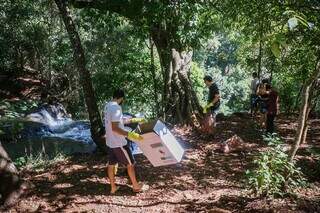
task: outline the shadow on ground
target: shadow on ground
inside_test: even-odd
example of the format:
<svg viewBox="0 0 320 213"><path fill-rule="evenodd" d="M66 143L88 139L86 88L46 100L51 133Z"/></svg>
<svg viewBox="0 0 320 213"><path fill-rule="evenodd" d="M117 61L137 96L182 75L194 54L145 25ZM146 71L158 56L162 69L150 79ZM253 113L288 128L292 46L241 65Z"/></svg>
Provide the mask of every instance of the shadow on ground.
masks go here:
<svg viewBox="0 0 320 213"><path fill-rule="evenodd" d="M107 161L107 157L103 155L78 155L71 157L68 161L59 163L42 172L26 171L23 176L35 185L15 209L19 211L84 211L131 212L157 211L161 209L165 212L206 212L213 209L217 212L268 212L281 211L286 209L308 212L308 207L314 210L319 202L316 197L320 195L315 189L307 199L300 197L296 200L284 199L276 199L272 202L257 198L253 198L244 190L245 170L252 167L252 160L261 150L266 148L266 144L262 142L262 132L251 118L244 114L225 117L219 121L215 137L203 140L201 135L186 128L177 128L173 131L186 150L185 156L181 163L174 165L162 167L153 167L143 155L136 156L137 164L136 168L138 179L149 185L151 190L140 194L133 193L124 168L119 169L117 181L121 188L115 197L109 194L110 187L107 182L105 169ZM235 134L243 139L246 148L227 154L220 153L218 143L226 140ZM316 166L311 161L304 159L298 162L307 170ZM310 177L316 184L319 179L319 170L314 170Z"/></svg>

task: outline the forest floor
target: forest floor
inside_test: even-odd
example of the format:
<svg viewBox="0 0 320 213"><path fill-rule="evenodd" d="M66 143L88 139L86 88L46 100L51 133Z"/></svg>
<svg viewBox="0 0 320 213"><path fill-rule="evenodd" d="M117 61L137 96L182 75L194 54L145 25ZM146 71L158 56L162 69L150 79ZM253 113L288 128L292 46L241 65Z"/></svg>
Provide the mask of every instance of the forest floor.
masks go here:
<svg viewBox="0 0 320 213"><path fill-rule="evenodd" d="M267 145L263 141L262 136L263 132L249 116L244 113L221 118L218 124L214 138L208 139L201 139L200 135L187 128L174 128L173 132L186 150L183 160L176 165L161 167L153 167L143 155L136 156L137 164L137 178L150 186L148 191L138 194L133 193L129 184L124 170L120 169L117 180L120 188L116 195L109 195L110 187L106 178L105 168L106 170L107 157L102 155L79 155L71 157L67 160L53 165L42 171L23 171L22 176L34 185L25 195L16 206L8 211L13 212L320 212L320 170L319 159L315 160L309 152L310 148L315 149L320 148L320 120L315 119L311 120L311 127L308 142L298 153L299 164L310 183L309 187L297 190L295 198L285 198L269 199L254 197L246 189L244 183L246 170L252 167L252 161L261 151L266 149ZM296 116L288 117L280 116L277 123L279 133L288 143L292 142L294 135ZM219 148L219 142L226 140L236 134L244 140L240 150L226 154L222 153Z"/></svg>

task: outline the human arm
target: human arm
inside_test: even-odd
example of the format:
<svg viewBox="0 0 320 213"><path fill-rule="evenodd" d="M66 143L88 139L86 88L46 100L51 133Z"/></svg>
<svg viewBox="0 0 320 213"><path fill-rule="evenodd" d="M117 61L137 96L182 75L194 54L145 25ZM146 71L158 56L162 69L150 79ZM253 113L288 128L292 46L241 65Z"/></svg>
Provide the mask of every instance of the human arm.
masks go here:
<svg viewBox="0 0 320 213"><path fill-rule="evenodd" d="M207 113L209 108L213 106L220 100L220 96L218 92L217 94L214 95L214 97L211 102L209 102L205 107L204 105L203 112L203 113Z"/></svg>
<svg viewBox="0 0 320 213"><path fill-rule="evenodd" d="M123 121L124 124L140 123L145 123L148 121L144 118L140 118L134 117L134 118L132 117L130 118L124 118Z"/></svg>
<svg viewBox="0 0 320 213"><path fill-rule="evenodd" d="M127 131L119 127L120 122L112 122L112 131L116 132L118 134L126 137L131 140L136 141L140 141L144 138L141 135L135 132L131 131Z"/></svg>
<svg viewBox="0 0 320 213"><path fill-rule="evenodd" d="M207 113L208 109L211 107L215 106L216 103L219 102L220 98L219 90L216 84L212 84L209 88L209 96L207 106L206 104L203 108L203 113Z"/></svg>
<svg viewBox="0 0 320 213"><path fill-rule="evenodd" d="M218 92L216 95L215 93L214 99L213 97L212 104L215 105L220 99L220 95Z"/></svg>
<svg viewBox="0 0 320 213"><path fill-rule="evenodd" d="M122 121L123 123L123 118L122 111L120 106L113 106L113 107L109 109L110 116L111 126L112 131L119 135L120 135L124 136L131 140L136 141L142 140L143 139L139 134L132 131L128 131L123 128Z"/></svg>
<svg viewBox="0 0 320 213"><path fill-rule="evenodd" d="M128 121L131 123L144 123L148 121L144 118L132 118Z"/></svg>
<svg viewBox="0 0 320 213"><path fill-rule="evenodd" d="M125 129L120 128L120 122L112 122L112 131L115 132L120 135L127 137L128 135L128 131L124 130Z"/></svg>

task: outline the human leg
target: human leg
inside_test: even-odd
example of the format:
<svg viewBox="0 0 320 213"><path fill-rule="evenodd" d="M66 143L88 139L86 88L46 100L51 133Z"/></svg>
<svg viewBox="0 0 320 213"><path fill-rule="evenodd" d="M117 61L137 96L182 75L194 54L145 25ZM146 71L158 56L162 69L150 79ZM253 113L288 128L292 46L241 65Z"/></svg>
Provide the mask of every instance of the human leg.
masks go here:
<svg viewBox="0 0 320 213"><path fill-rule="evenodd" d="M116 154L118 162L122 164L127 166L127 170L129 178L132 184L134 191L138 191L142 188L141 187L138 182L136 176L135 169L134 165L135 161L131 151L128 145L125 146L121 147L120 146L117 150Z"/></svg>
<svg viewBox="0 0 320 213"><path fill-rule="evenodd" d="M266 132L269 133L271 133L271 135L274 131L274 123L275 115L273 114L267 114L266 128Z"/></svg>
<svg viewBox="0 0 320 213"><path fill-rule="evenodd" d="M118 188L117 187L115 181L115 165L108 165L107 172L107 173L110 183L111 188L110 193L112 194L116 192Z"/></svg>
<svg viewBox="0 0 320 213"><path fill-rule="evenodd" d="M107 176L110 182L111 189L110 191L112 194L116 192L118 188L117 189L115 177L117 165L117 160L114 152L116 149L109 148L109 162L107 168Z"/></svg>
<svg viewBox="0 0 320 213"><path fill-rule="evenodd" d="M131 164L132 165L128 164L130 165L127 165L127 169L130 180L132 184L133 189L135 190L139 190L141 187L138 183L137 178L136 180L136 175L134 165Z"/></svg>

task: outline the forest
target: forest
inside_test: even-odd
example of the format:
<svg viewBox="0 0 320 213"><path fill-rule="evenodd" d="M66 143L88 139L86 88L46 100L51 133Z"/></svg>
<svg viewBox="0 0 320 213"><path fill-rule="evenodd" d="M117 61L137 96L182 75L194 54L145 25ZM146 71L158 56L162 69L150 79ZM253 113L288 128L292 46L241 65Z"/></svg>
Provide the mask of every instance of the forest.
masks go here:
<svg viewBox="0 0 320 213"><path fill-rule="evenodd" d="M320 212L320 2L316 0L197 0L23 0L0 0L0 212Z"/></svg>

